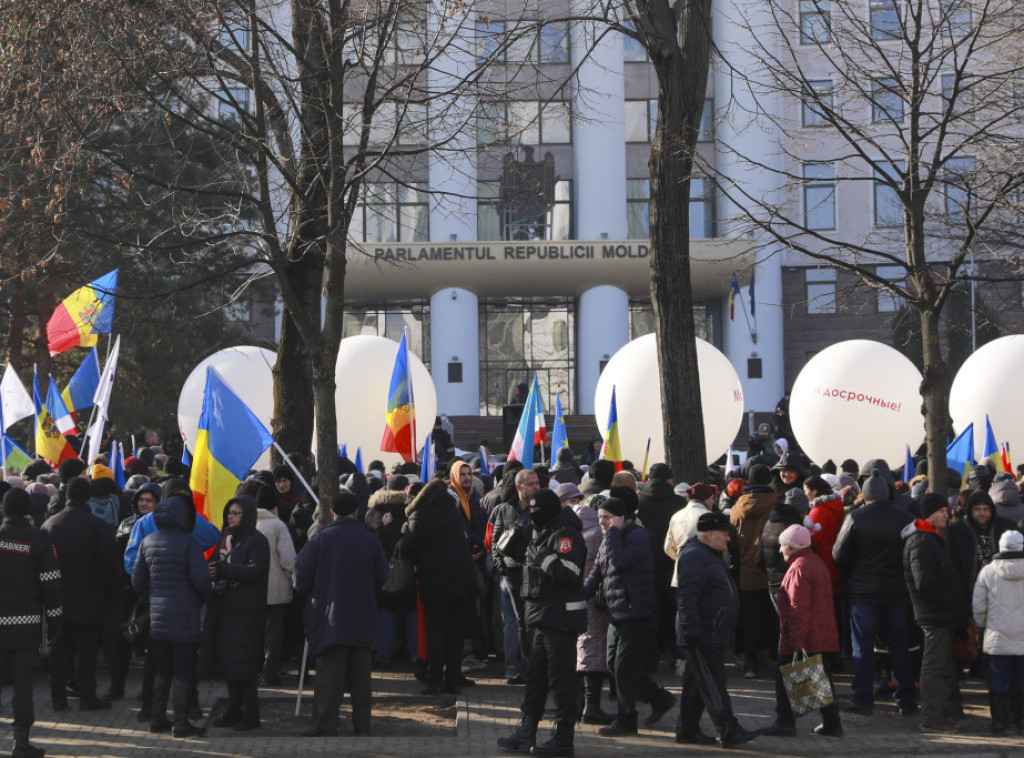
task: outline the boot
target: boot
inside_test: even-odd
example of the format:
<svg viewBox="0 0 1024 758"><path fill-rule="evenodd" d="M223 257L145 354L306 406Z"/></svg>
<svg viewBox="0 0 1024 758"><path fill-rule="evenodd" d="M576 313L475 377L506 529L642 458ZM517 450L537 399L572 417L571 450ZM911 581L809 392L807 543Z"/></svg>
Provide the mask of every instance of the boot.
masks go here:
<svg viewBox="0 0 1024 758"><path fill-rule="evenodd" d="M43 749L32 745L29 741L29 728L25 727L16 727L13 729L14 741L12 753L12 758L44 758L45 752Z"/></svg>
<svg viewBox="0 0 1024 758"><path fill-rule="evenodd" d="M571 758L574 754L574 723L558 723L552 736L543 744L534 746L531 751L532 755L560 758Z"/></svg>
<svg viewBox="0 0 1024 758"><path fill-rule="evenodd" d="M242 700L242 716L240 720L234 727L234 731L251 731L261 727L259 707L258 688L256 680L249 680L239 683Z"/></svg>
<svg viewBox="0 0 1024 758"><path fill-rule="evenodd" d="M157 676L154 681L153 690L152 703L150 711L150 723L151 731L166 731L170 722L167 717L167 703L170 693L171 680L163 676Z"/></svg>
<svg viewBox="0 0 1024 758"><path fill-rule="evenodd" d="M1007 725L1008 697L1006 693L1000 693L989 691L989 698L992 734L997 735L1001 735L1005 733Z"/></svg>
<svg viewBox="0 0 1024 758"><path fill-rule="evenodd" d="M581 721L586 724L609 725L613 720L613 716L603 711L600 705L600 694L604 675L600 673L586 673L583 678L584 686L584 702Z"/></svg>
<svg viewBox="0 0 1024 758"><path fill-rule="evenodd" d="M227 685L229 697L227 708L223 714L213 721L213 726L217 728L228 728L233 727L240 721L242 714L242 697L237 682L228 680Z"/></svg>
<svg viewBox="0 0 1024 758"><path fill-rule="evenodd" d="M759 736L761 730L747 730L743 729L734 717L723 730L720 739L721 746L724 748L731 748L735 746L749 741Z"/></svg>
<svg viewBox="0 0 1024 758"><path fill-rule="evenodd" d="M535 743L538 724L538 719L524 715L518 724L516 731L507 737L497 739L498 746L503 749L516 752L529 752Z"/></svg>
<svg viewBox="0 0 1024 758"><path fill-rule="evenodd" d="M844 733L841 720L840 711L838 705L834 703L833 704L821 709L823 723L812 730L814 734L821 736L838 737L842 737Z"/></svg>
<svg viewBox="0 0 1024 758"><path fill-rule="evenodd" d="M1024 723L1022 720L1021 697L1018 695L1008 695L1009 726L1014 729L1018 735L1024 734Z"/></svg>

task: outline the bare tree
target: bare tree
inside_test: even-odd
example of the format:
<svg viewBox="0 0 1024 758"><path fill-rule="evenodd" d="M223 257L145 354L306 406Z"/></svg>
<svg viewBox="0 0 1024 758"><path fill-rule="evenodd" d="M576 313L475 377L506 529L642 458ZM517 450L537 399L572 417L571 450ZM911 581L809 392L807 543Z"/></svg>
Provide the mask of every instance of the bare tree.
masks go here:
<svg viewBox="0 0 1024 758"><path fill-rule="evenodd" d="M744 168L745 181L721 176L719 188L776 254L783 250L850 273L920 316L923 365L922 394L931 489L946 492L947 367L943 352L941 316L958 282L1021 277L1011 242L1020 216L1024 179L1020 157L1024 17L1014 3L1003 0L899 0L871 2L866 16L863 4L808 0L790 5L768 4L738 20L749 56L761 63L753 70L732 69L737 91L743 91L720 116L756 128L765 139L756 155L726 144L719 147ZM975 255L993 262L982 276L968 266ZM841 223L836 223L836 208L842 209Z"/></svg>

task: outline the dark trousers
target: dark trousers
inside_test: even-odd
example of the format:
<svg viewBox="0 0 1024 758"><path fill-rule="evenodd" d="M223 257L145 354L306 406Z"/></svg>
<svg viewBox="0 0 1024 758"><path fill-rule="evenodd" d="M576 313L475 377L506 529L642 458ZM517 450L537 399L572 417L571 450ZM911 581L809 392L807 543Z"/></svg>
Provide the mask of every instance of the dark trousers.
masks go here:
<svg viewBox="0 0 1024 758"><path fill-rule="evenodd" d="M679 715L677 721L676 735L682 737L691 737L700 731L700 721L705 709L705 703L701 694L696 664L690 651L687 650L687 663L684 673ZM700 651L710 671L713 686L717 689L722 702L723 709L720 714L709 713L720 735L725 735L730 730L735 728L736 721L732 711L731 702L726 686L727 680L724 657L725 649L716 647L701 647Z"/></svg>
<svg viewBox="0 0 1024 758"><path fill-rule="evenodd" d="M618 709L617 716L619 723L633 726L637 724L636 701L653 703L662 690L646 672L645 666L653 620L649 619L632 619L610 623L608 627L606 661L608 670L615 682Z"/></svg>
<svg viewBox="0 0 1024 758"><path fill-rule="evenodd" d="M780 655L779 666L776 670L775 682L776 698L776 721L781 725L795 725L797 719L793 713L790 701L783 682L781 667L792 662L792 657ZM840 713L838 700L834 699L832 704L820 709L824 725L830 728L836 728L841 726ZM840 665L840 655L835 652L822 653L823 664L835 696L835 687L833 679L833 674ZM809 651L809 655L816 654Z"/></svg>
<svg viewBox="0 0 1024 758"><path fill-rule="evenodd" d="M151 723L157 723L166 717L166 707L173 679L173 722L175 727L182 727L186 725L189 708L189 701L194 677L197 649L197 644L191 643L155 640L150 643L155 648L156 664L156 675L153 688L151 719Z"/></svg>
<svg viewBox="0 0 1024 758"><path fill-rule="evenodd" d="M521 708L524 716L531 717L538 721L542 719L549 691L553 691L555 708L555 723L570 726L575 723L577 715L577 677L575 669L577 633L548 626L539 626L534 629L532 650L527 666L524 700Z"/></svg>
<svg viewBox="0 0 1024 758"><path fill-rule="evenodd" d="M336 645L325 648L317 658L314 682L313 713L313 726L319 733L330 734L337 731L339 722L339 709L347 686L350 692L353 724L356 735L369 734L371 709L371 671L372 651L371 647L357 647Z"/></svg>
<svg viewBox="0 0 1024 758"><path fill-rule="evenodd" d="M990 655L989 690L996 693L1017 695L1024 692L1024 656Z"/></svg>
<svg viewBox="0 0 1024 758"><path fill-rule="evenodd" d="M852 684L853 700L856 705L863 707L871 707L874 701L875 656L874 651L875 635L880 633L888 649L889 662L896 688L895 699L900 708L914 705L914 686L911 659L908 649L908 598L900 596L885 597L854 597L850 599L851 635L852 639L854 676Z"/></svg>
<svg viewBox="0 0 1024 758"><path fill-rule="evenodd" d="M283 651L285 614L289 604L267 605L267 611L265 629L263 677L270 679L278 677L280 671Z"/></svg>
<svg viewBox="0 0 1024 758"><path fill-rule="evenodd" d="M51 650L50 659L50 676L51 694L53 701L58 703L66 701L66 688L73 664L77 660L77 673L79 690L82 700L96 699L96 670L97 658L103 625L99 623L91 624L64 621L61 631Z"/></svg>
<svg viewBox="0 0 1024 758"><path fill-rule="evenodd" d="M744 662L744 667L748 669L756 667L759 649L766 644L771 650L776 650L779 625L778 617L772 599L764 589L740 591L740 625Z"/></svg>
<svg viewBox="0 0 1024 758"><path fill-rule="evenodd" d="M18 728L30 728L34 723L33 682L33 666L37 658L37 654L34 648L14 650L0 650L0 671L9 672L13 681L13 694L12 698L13 716L13 727Z"/></svg>
<svg viewBox="0 0 1024 758"><path fill-rule="evenodd" d="M656 574L657 614L655 622L653 644L647 654L647 664L653 667L659 661L662 654L667 651L674 651L676 647L676 623L677 609L676 588L671 586L672 573L661 576Z"/></svg>
<svg viewBox="0 0 1024 758"><path fill-rule="evenodd" d="M466 614L466 598L449 601L424 603L427 644L428 681L432 685L454 687L461 678L461 667L463 639L463 631Z"/></svg>
<svg viewBox="0 0 1024 758"><path fill-rule="evenodd" d="M252 726L260 726L260 716L257 679L247 680L226 680L229 695L228 712L238 714L241 724Z"/></svg>
<svg viewBox="0 0 1024 758"><path fill-rule="evenodd" d="M952 646L955 634L955 629L942 627L923 627L924 643L920 681L920 691L922 714L922 724L927 726L948 725L959 720L961 707L957 681L958 667L952 656Z"/></svg>

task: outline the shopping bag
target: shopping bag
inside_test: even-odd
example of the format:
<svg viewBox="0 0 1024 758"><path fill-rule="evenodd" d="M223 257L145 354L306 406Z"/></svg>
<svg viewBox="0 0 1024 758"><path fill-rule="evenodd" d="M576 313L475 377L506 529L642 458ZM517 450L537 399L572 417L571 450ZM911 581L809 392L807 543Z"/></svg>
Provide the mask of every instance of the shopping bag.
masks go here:
<svg viewBox="0 0 1024 758"><path fill-rule="evenodd" d="M800 659L795 653L791 663L780 667L784 685L794 716L798 717L810 712L832 704L834 700L833 692L830 680L824 668L822 656L818 654L808 657L804 650Z"/></svg>

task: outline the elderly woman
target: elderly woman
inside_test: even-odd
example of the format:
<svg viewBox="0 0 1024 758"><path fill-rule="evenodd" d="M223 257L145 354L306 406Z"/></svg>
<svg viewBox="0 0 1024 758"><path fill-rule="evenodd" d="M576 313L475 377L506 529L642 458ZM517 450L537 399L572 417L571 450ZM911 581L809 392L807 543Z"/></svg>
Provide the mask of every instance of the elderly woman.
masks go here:
<svg viewBox="0 0 1024 758"><path fill-rule="evenodd" d="M207 616L205 633L214 670L227 680L229 700L226 712L213 722L215 727L233 727L237 732L260 728L258 681L264 662L264 640L270 558L270 548L266 538L257 529L257 504L251 496L242 495L230 500L224 508L222 537L209 565L210 576L214 583L214 600Z"/></svg>

